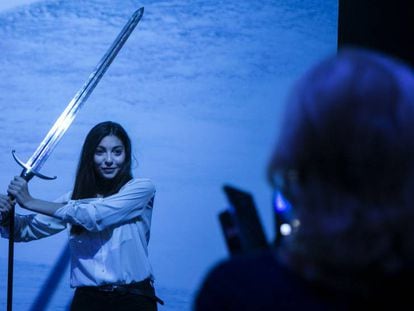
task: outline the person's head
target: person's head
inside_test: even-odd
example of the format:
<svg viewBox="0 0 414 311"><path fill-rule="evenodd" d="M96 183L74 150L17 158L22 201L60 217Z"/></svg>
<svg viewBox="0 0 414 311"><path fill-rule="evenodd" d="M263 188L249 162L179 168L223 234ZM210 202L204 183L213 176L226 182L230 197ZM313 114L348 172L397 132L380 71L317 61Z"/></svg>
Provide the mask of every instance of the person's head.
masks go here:
<svg viewBox="0 0 414 311"><path fill-rule="evenodd" d="M287 113L276 148L270 162L268 170L269 176L284 193L293 207L295 215L300 221L299 230L286 238L281 248L294 256L313 262L315 271L329 275L333 271L362 271L367 269L393 273L413 262L414 254L414 190L414 75L411 69L391 58L372 51L353 49L344 49L337 54L319 63L303 76L294 89L287 107Z"/></svg>
<svg viewBox="0 0 414 311"><path fill-rule="evenodd" d="M121 125L112 121L107 121L98 124L92 128L87 135L83 145L77 171L72 199L93 197L99 194L105 196L116 193L122 186L132 178L131 167L131 143L127 133Z"/></svg>

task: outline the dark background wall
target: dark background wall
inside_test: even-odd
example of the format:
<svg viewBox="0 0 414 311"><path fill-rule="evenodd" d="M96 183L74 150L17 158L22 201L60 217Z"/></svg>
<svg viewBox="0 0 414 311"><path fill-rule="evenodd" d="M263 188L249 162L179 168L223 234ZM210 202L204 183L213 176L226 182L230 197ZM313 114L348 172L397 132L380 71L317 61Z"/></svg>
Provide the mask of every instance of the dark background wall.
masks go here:
<svg viewBox="0 0 414 311"><path fill-rule="evenodd" d="M409 8L410 0L396 0L390 1L378 0L339 0L338 29L338 48L348 45L356 45L379 50L393 55L404 60L409 63L414 67L414 10Z"/></svg>

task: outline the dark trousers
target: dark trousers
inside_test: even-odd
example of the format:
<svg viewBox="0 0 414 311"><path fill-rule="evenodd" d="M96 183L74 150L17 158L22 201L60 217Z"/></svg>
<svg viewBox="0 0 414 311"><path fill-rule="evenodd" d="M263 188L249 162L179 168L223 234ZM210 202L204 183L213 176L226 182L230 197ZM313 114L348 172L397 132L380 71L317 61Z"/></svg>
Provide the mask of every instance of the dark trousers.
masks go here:
<svg viewBox="0 0 414 311"><path fill-rule="evenodd" d="M141 289L136 290L136 287L128 287L115 288L114 290L108 290L105 286L104 288L96 287L81 287L76 289L71 306L71 311L131 311L157 311L157 301L153 287L145 288L143 293Z"/></svg>

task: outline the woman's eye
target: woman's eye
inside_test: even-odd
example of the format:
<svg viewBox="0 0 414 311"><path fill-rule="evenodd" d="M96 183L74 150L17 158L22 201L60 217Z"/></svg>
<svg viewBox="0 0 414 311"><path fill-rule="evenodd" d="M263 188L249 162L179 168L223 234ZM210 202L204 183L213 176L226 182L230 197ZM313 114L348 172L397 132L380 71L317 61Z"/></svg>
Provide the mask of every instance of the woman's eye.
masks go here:
<svg viewBox="0 0 414 311"><path fill-rule="evenodd" d="M115 149L114 154L117 156L121 155L123 151L121 150L116 150Z"/></svg>
<svg viewBox="0 0 414 311"><path fill-rule="evenodd" d="M101 155L105 152L101 150L100 150L96 150L95 153L95 155Z"/></svg>

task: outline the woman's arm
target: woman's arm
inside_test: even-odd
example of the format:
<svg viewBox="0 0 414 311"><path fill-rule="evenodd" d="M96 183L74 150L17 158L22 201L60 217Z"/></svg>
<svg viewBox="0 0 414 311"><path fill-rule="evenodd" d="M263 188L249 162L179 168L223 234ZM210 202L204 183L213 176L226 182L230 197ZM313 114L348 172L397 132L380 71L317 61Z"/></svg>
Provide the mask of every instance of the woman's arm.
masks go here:
<svg viewBox="0 0 414 311"><path fill-rule="evenodd" d="M54 216L55 211L66 204L62 203L58 203L46 201L38 199L32 198L32 199L26 202L23 206L19 203L23 208L39 213L50 216Z"/></svg>
<svg viewBox="0 0 414 311"><path fill-rule="evenodd" d="M25 242L39 239L53 235L65 229L66 225L61 220L40 214L20 215L16 214L14 220L14 226L15 242ZM9 213L14 204L14 202L8 196L0 194L0 212L3 214L4 218L0 226L0 233L2 237L7 238L9 237L9 220L8 222Z"/></svg>
<svg viewBox="0 0 414 311"><path fill-rule="evenodd" d="M66 228L66 224L59 219L44 215L40 214L34 214L20 215L16 214L14 221L15 228L14 233L15 242L26 242L41 239L56 234L60 232ZM10 233L9 230L10 229L8 225L2 225L0 228L0 235L4 238L8 238Z"/></svg>
<svg viewBox="0 0 414 311"><path fill-rule="evenodd" d="M134 179L124 185L118 193L104 198L98 198L74 200L70 200L66 205L60 208L55 212L54 216L59 218L68 223L82 226L89 231L100 231L108 227L127 222L142 216L144 211L152 207L152 202L155 192L155 188L152 182L148 179Z"/></svg>
<svg viewBox="0 0 414 311"><path fill-rule="evenodd" d="M23 208L39 213L50 216L54 216L55 211L66 204L62 203L58 203L46 201L34 198L30 194L28 188L27 183L22 177L16 176L10 183L8 189L8 193L12 195L16 200L19 205Z"/></svg>
<svg viewBox="0 0 414 311"><path fill-rule="evenodd" d="M108 197L76 200L71 200L67 203L56 203L33 198L28 191L27 183L23 178L16 176L11 182L8 189L9 194L13 195L20 206L26 209L57 218L73 225L80 225L89 231L100 231L110 226L124 223L141 216L143 211L150 206L155 193L155 187L149 179L144 179L132 180L122 187L119 192Z"/></svg>

